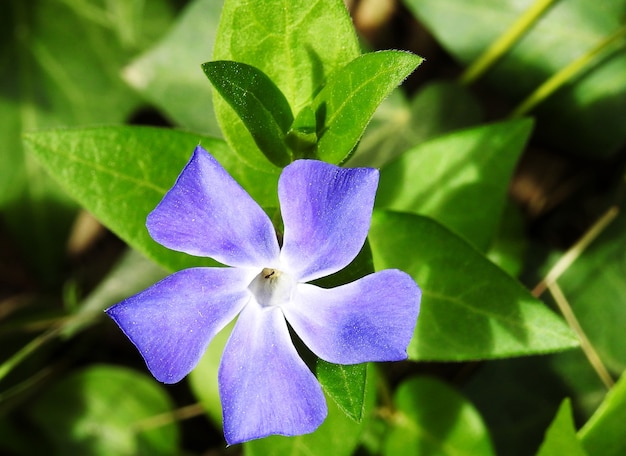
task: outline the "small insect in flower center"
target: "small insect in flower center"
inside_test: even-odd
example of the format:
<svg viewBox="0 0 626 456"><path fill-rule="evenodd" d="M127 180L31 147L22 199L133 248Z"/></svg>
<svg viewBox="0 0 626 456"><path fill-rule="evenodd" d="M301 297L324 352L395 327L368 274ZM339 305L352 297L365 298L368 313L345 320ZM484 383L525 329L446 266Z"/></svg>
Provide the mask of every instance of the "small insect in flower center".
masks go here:
<svg viewBox="0 0 626 456"><path fill-rule="evenodd" d="M248 288L252 293L257 302L264 307L275 306L279 306L289 301L291 297L292 289L295 284L292 278L284 272L274 268L263 268L261 272L253 279Z"/></svg>

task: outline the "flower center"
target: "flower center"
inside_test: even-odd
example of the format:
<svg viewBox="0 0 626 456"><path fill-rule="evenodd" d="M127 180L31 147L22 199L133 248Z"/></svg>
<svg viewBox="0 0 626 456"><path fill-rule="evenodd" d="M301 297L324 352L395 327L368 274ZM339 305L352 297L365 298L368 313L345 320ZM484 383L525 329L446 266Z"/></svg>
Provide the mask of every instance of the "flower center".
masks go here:
<svg viewBox="0 0 626 456"><path fill-rule="evenodd" d="M289 275L279 270L272 268L264 268L252 281L248 287L259 304L264 307L273 306L278 306L290 300L294 282Z"/></svg>

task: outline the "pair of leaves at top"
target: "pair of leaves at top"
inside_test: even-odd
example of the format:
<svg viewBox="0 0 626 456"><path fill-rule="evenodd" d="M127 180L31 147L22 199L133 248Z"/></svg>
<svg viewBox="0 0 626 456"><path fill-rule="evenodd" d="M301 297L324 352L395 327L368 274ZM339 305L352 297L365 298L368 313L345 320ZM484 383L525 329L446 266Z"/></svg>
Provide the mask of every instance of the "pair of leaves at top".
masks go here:
<svg viewBox="0 0 626 456"><path fill-rule="evenodd" d="M303 107L294 118L288 99L274 82L260 69L245 63L225 60L208 62L201 66L217 91L237 114L252 137L259 150L276 166L283 167L298 158L313 157L332 163L344 162L354 148L376 108L384 98L418 66L423 59L410 53L398 51L385 51L362 55L334 73L316 95L311 104ZM230 137L231 145L237 151L237 137Z"/></svg>

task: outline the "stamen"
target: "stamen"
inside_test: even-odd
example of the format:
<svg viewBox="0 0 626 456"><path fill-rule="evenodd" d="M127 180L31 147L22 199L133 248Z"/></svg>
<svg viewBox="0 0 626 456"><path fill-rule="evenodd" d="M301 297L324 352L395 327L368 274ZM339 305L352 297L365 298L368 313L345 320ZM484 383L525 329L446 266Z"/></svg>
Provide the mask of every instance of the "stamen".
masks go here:
<svg viewBox="0 0 626 456"><path fill-rule="evenodd" d="M252 281L248 287L254 296L256 300L260 305L265 307L270 306L279 306L290 299L292 290L294 283L290 276L277 269L271 268L264 268Z"/></svg>

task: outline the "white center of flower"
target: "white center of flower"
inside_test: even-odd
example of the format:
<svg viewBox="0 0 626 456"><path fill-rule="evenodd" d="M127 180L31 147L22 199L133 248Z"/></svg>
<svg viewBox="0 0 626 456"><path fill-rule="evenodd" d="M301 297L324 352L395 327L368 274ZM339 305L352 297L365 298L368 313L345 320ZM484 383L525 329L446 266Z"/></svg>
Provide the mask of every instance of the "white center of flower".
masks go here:
<svg viewBox="0 0 626 456"><path fill-rule="evenodd" d="M291 297L292 291L295 283L289 275L279 270L272 268L264 268L252 281L248 287L253 294L257 302L264 307L275 306L279 306L289 301Z"/></svg>

